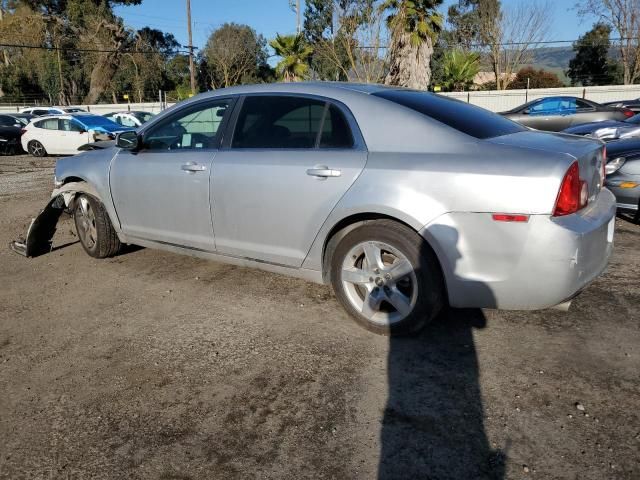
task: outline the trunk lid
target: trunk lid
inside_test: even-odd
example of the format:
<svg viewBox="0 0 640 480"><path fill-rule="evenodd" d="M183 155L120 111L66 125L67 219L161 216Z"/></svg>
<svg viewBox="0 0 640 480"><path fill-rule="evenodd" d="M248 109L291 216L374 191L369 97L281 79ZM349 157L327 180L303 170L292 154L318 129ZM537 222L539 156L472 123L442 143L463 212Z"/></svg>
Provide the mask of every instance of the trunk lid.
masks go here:
<svg viewBox="0 0 640 480"><path fill-rule="evenodd" d="M578 162L581 179L587 182L589 197L589 203L595 200L603 185L604 181L603 157L604 143L598 140L560 133L550 133L531 130L488 139L490 143L512 146L545 152L566 154Z"/></svg>

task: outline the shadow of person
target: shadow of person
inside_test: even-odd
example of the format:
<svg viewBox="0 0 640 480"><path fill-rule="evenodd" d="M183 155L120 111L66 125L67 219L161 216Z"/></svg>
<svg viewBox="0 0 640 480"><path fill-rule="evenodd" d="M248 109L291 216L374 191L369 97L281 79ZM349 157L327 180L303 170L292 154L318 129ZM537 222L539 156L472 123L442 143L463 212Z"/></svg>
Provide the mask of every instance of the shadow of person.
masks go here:
<svg viewBox="0 0 640 480"><path fill-rule="evenodd" d="M446 308L442 315L415 337L391 337L388 358L388 397L382 421L381 438L381 451L378 474L379 480L398 479L499 479L504 477L505 453L491 449L484 429L483 410L479 380L478 361L472 332L473 328L485 328L486 320L480 309L454 309ZM457 249L458 232L450 227L438 226L437 237L447 239L447 257L457 262L461 257ZM484 290L482 294L493 297L489 288L483 284L473 286ZM449 274L454 275L455 267Z"/></svg>

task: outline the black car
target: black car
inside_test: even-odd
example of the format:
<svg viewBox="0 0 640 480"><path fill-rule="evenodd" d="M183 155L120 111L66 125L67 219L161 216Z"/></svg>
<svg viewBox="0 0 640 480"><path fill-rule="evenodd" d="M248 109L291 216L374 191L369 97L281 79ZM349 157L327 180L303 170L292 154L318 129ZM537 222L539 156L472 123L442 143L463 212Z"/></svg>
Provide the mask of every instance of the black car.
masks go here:
<svg viewBox="0 0 640 480"><path fill-rule="evenodd" d="M633 100L623 100L619 101L607 102L602 103L602 105L610 106L611 107L626 108L631 110L635 113L640 113L640 99L635 99Z"/></svg>
<svg viewBox="0 0 640 480"><path fill-rule="evenodd" d="M564 133L568 133L581 136L590 135L595 131L602 128L622 128L634 126L640 126L640 113L623 121L611 120L596 122L589 122L570 127L562 131Z"/></svg>
<svg viewBox="0 0 640 480"><path fill-rule="evenodd" d="M13 155L17 153L22 153L22 146L20 143L20 137L22 134L22 128L26 126L29 121L11 114L0 114L0 155Z"/></svg>
<svg viewBox="0 0 640 480"><path fill-rule="evenodd" d="M618 210L632 213L636 222L640 221L640 139L633 138L615 141L607 144L607 157L605 186L616 195Z"/></svg>
<svg viewBox="0 0 640 480"><path fill-rule="evenodd" d="M623 121L633 115L633 111L626 109L601 105L595 102L581 98L566 96L559 96L555 97L547 97L535 100L500 114L531 128L549 131L561 131L574 125L582 124L586 122L597 122L609 120Z"/></svg>

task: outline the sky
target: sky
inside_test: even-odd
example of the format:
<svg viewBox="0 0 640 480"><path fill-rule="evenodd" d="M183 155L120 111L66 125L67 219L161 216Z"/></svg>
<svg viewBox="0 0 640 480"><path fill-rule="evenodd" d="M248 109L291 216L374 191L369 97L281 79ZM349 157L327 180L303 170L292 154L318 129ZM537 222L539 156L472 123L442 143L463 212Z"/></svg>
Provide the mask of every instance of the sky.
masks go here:
<svg viewBox="0 0 640 480"><path fill-rule="evenodd" d="M191 0L194 45L200 49L204 46L210 33L226 21L247 24L269 39L273 38L276 33L285 34L296 33L296 15L289 6L289 0ZM186 0L143 0L141 5L115 8L116 13L123 17L127 25L136 29L148 26L172 33L182 45L187 44ZM549 0L550 9L549 14L550 29L549 40L574 40L592 26L593 19L581 21L572 9L576 0ZM440 10L445 13L448 6L458 0L446 0ZM505 7L525 0L501 0ZM304 0L300 3L304 7Z"/></svg>

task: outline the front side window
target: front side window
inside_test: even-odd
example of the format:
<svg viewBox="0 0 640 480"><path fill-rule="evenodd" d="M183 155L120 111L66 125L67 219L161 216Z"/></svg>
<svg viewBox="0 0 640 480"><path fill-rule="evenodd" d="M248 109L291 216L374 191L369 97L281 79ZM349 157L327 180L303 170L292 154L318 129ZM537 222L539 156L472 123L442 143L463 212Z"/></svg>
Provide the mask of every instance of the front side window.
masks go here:
<svg viewBox="0 0 640 480"><path fill-rule="evenodd" d="M0 116L0 126L11 126L18 122L15 122L11 117L5 116Z"/></svg>
<svg viewBox="0 0 640 480"><path fill-rule="evenodd" d="M335 148L347 148L354 145L350 129L346 120L338 108L323 101L311 98L287 96L254 96L245 99L236 124L232 142L232 148L265 148L288 149Z"/></svg>
<svg viewBox="0 0 640 480"><path fill-rule="evenodd" d="M557 98L550 98L541 101L531 106L529 110L530 114L534 115L538 114L539 115L543 114L547 115L551 114L560 113L562 106L562 100Z"/></svg>
<svg viewBox="0 0 640 480"><path fill-rule="evenodd" d="M230 102L226 100L220 100L189 108L181 115L175 115L146 132L144 136L144 148L148 150L173 150L217 148L216 140L219 129Z"/></svg>
<svg viewBox="0 0 640 480"><path fill-rule="evenodd" d="M59 122L59 129L65 131L77 132L81 132L85 130L84 129L81 125L74 121L69 119L60 119Z"/></svg>

